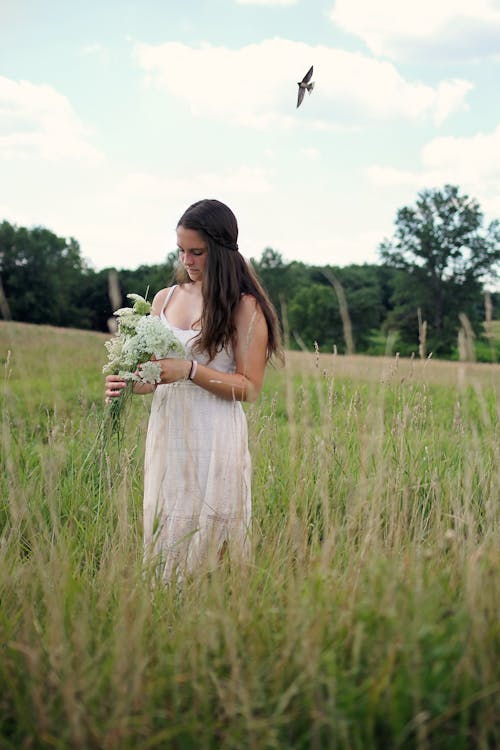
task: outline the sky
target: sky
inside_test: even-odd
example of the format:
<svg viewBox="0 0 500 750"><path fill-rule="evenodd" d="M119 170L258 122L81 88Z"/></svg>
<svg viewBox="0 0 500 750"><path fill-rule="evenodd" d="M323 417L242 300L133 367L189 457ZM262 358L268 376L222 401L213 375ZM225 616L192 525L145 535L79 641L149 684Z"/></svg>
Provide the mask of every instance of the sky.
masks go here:
<svg viewBox="0 0 500 750"><path fill-rule="evenodd" d="M378 246L393 233L397 209L415 203L419 191L451 183L479 201L487 222L500 217L500 0L301 0L23 0L0 0L0 218L20 226L42 225L61 236L77 238L82 255L95 270L162 263L176 245L175 226L189 204L204 197L225 201L238 217L240 250L245 256L259 258L266 247L273 247L287 261L339 265L379 262ZM313 64L315 88L297 110L297 83Z"/></svg>

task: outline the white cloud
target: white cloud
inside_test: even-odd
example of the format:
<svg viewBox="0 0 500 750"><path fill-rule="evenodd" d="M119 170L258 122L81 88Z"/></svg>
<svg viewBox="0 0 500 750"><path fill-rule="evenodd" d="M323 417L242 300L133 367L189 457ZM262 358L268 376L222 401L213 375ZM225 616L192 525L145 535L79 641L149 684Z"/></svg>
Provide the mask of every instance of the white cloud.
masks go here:
<svg viewBox="0 0 500 750"><path fill-rule="evenodd" d="M402 170L391 166L371 165L366 170L369 179L371 183L378 187L395 187L402 186L417 187L425 178L421 173L408 170Z"/></svg>
<svg viewBox="0 0 500 750"><path fill-rule="evenodd" d="M359 232L329 235L327 239L324 232L314 234L309 227L308 234L308 240L301 236L296 238L291 235L287 237L281 236L281 242L268 239L265 245L261 242L259 251L253 256L259 258L265 246L270 246L282 253L283 257L286 261L299 260L311 265L327 265L344 266L354 264L379 263L378 246L387 232L383 229L372 229Z"/></svg>
<svg viewBox="0 0 500 750"><path fill-rule="evenodd" d="M289 193L279 187L274 171L255 167L244 166L230 170L165 176L157 174L132 172L120 179L104 175L97 186L89 181L77 202L71 194L60 193L57 202L49 195L35 199L30 207L22 199L22 210L15 211L13 206L7 217L11 222L30 225L40 222L62 236L74 236L79 240L83 257L90 256L98 268L114 265L119 268L134 268L141 264L162 263L176 245L175 227L179 218L190 203L204 197L216 197L230 205L238 218L241 252L247 257L259 257L266 246L275 247L288 260L301 259L308 263L341 265L376 260L376 248L384 234L383 230L372 231L344 228L334 233L325 230L320 218L332 212L331 196L306 195L302 192Z"/></svg>
<svg viewBox="0 0 500 750"><path fill-rule="evenodd" d="M312 161L316 161L320 158L321 154L320 150L314 147L307 147L300 149L300 154L306 158Z"/></svg>
<svg viewBox="0 0 500 750"><path fill-rule="evenodd" d="M150 201L152 195L161 203L166 199L177 198L182 195L191 196L195 193L201 195L216 194L220 195L235 192L260 194L271 190L270 173L266 170L259 167L250 167L243 165L226 172L207 172L179 177L167 178L149 173L132 173L123 180L118 189L130 199L137 195L147 196Z"/></svg>
<svg viewBox="0 0 500 750"><path fill-rule="evenodd" d="M422 58L422 54L437 56L483 57L498 54L500 26L500 8L497 0L419 0L418 4L397 0L349 0L336 0L329 17L344 30L359 36L373 53L395 58L418 57Z"/></svg>
<svg viewBox="0 0 500 750"><path fill-rule="evenodd" d="M371 182L379 187L398 187L419 190L423 188L441 187L447 183L456 184L479 200L484 211L492 217L500 218L500 125L491 133L478 133L469 137L446 136L433 139L421 149L421 170L402 170L389 166L374 165L368 169L368 175Z"/></svg>
<svg viewBox="0 0 500 750"><path fill-rule="evenodd" d="M483 179L493 176L500 179L500 125L490 133L478 133L470 137L461 137L451 136L435 138L422 149L422 160L425 167L453 170L457 170L464 176L471 178L475 176L479 179Z"/></svg>
<svg viewBox="0 0 500 750"><path fill-rule="evenodd" d="M161 263L169 252L176 248L175 228L180 215L194 200L216 197L232 206L239 217L241 206L269 201L268 195L272 188L270 171L255 167L241 166L228 171L185 173L167 177L145 172L131 172L120 179L104 178L98 188L89 188L81 203L85 208L77 206L73 209L59 205L52 210L53 217L45 211L45 220L60 233L70 233L78 238L85 258L90 247L93 262L99 266L135 267L141 263Z"/></svg>
<svg viewBox="0 0 500 750"><path fill-rule="evenodd" d="M84 126L74 111L68 99L50 86L43 84L33 84L27 81L16 81L0 76L0 158L14 158L71 159L95 162L100 160L102 156L97 149L88 142L89 129Z"/></svg>
<svg viewBox="0 0 500 750"><path fill-rule="evenodd" d="M133 172L118 177L106 164L90 172L79 165L67 167L38 162L34 167L35 190L24 190L22 179L14 181L13 186L0 183L0 204L7 205L0 217L19 225L45 225L60 236L75 236L80 243L82 256L90 258L96 267L136 268L140 264L162 263L176 245L175 227L179 218L190 203L204 197L216 197L230 205L238 218L241 252L247 257L259 257L266 246L274 247L288 260L296 259L321 265L328 263L341 265L376 260L376 249L386 230L371 231L385 222L379 211L363 212L369 231L359 224L359 208L349 219L349 202L343 193L340 201L330 191L290 190L282 182L278 165L263 156L263 166L244 165L239 167L202 172L186 165L176 174ZM49 173L55 181L47 190L37 190L36 186L43 185Z"/></svg>
<svg viewBox="0 0 500 750"><path fill-rule="evenodd" d="M367 118L386 119L400 118L411 119L427 117L440 124L454 112L464 108L466 95L472 86L469 82L460 79L444 80L435 87L405 79L390 62L377 60L362 54L281 39L273 39L235 49L207 45L193 48L181 43L171 42L159 45L136 44L133 49L134 58L145 73L147 81L187 104L194 116L209 117L255 128L290 128L302 124L322 129L331 129L362 124ZM297 82L313 62L316 87L297 112L296 107Z"/></svg>
<svg viewBox="0 0 500 750"><path fill-rule="evenodd" d="M321 265L328 264L343 266L352 264L375 263L379 263L378 249L381 239L384 235L383 229L370 229L348 235L335 235L330 238L329 242L317 242L316 246L318 249L313 262Z"/></svg>

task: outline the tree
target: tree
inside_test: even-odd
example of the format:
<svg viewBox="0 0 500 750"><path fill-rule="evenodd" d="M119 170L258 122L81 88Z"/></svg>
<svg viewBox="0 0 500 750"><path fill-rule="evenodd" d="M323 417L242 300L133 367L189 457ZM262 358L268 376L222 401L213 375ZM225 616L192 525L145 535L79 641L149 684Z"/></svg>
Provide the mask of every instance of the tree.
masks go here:
<svg viewBox="0 0 500 750"><path fill-rule="evenodd" d="M334 344L340 352L347 352L345 322L342 316L337 292L332 284L333 278L341 285L347 308L351 331L356 351L362 351L368 344L373 330L380 327L385 312L382 302L382 290L378 274L378 267L369 265L352 265L341 268L309 266L310 280L301 286L292 298L289 305L289 320L291 333L311 348L315 340L322 351L331 351Z"/></svg>
<svg viewBox="0 0 500 750"><path fill-rule="evenodd" d="M417 314L420 307L422 318L428 325L428 349L438 354L449 354L456 341L460 313L465 313L478 332L482 306L482 293L484 281L496 273L500 259L500 224L497 220L483 228L483 215L476 200L466 195L459 195L459 187L446 184L443 190L425 190L419 193L415 207L404 207L397 212L395 236L381 244L380 251L383 262L402 273L395 276L395 285L392 300L394 307L386 323L398 329L403 341L418 344Z"/></svg>
<svg viewBox="0 0 500 750"><path fill-rule="evenodd" d="M109 268L98 272L90 268L81 257L79 244L75 239L59 237L44 227L25 228L15 226L5 221L0 224L0 316L26 322L75 327L108 331L108 321L113 312L109 295ZM172 280L177 254L173 252L168 255L165 264L150 266L143 265L134 270L123 269L117 273L123 306L130 304L125 296L129 291L144 295L148 289L148 299Z"/></svg>
<svg viewBox="0 0 500 750"><path fill-rule="evenodd" d="M288 308L288 317L292 347L304 345L311 350L315 341L322 349L331 351L335 343L340 351L344 350L343 329L338 300L333 289L328 285L312 283L302 289L295 295Z"/></svg>
<svg viewBox="0 0 500 750"><path fill-rule="evenodd" d="M5 221L0 224L0 276L6 300L13 319L36 323L47 323L60 326L74 325L84 328L89 326L89 308L80 304L80 295L81 279L87 269L81 256L78 242L73 238L63 238L42 227L27 228L14 226Z"/></svg>
<svg viewBox="0 0 500 750"><path fill-rule="evenodd" d="M297 261L285 262L280 252L268 247L263 251L259 261L252 258L251 262L258 276L270 298L277 312L281 325L283 326L282 316L283 312L283 305L287 308L295 293L301 288L310 284L309 271L305 264Z"/></svg>
<svg viewBox="0 0 500 750"><path fill-rule="evenodd" d="M368 346L370 338L374 331L380 328L385 312L382 301L383 293L378 273L379 267L368 264L360 265L351 264L351 265L334 269L334 274L342 286L346 300L356 351L361 351Z"/></svg>

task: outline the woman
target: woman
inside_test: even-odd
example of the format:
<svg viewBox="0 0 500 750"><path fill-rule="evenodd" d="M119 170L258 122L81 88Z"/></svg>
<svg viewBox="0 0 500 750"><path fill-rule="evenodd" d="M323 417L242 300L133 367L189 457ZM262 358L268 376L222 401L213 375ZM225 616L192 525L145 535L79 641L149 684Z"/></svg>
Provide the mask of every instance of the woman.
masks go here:
<svg viewBox="0 0 500 750"><path fill-rule="evenodd" d="M221 201L205 199L191 205L179 220L177 234L180 262L178 284L160 291L154 298L152 310L186 347L187 357L161 359L161 381L157 386L137 385L134 392L148 393L155 389L150 415L145 452L144 535L146 546L160 562L165 577L192 571L202 564L214 565L226 548L233 558L247 555L251 504L251 466L248 448L246 419L240 401L255 401L261 391L266 362L273 355L282 353L276 313L248 264L237 249L238 226L233 212ZM126 384L119 376L107 376L106 397L117 397Z"/></svg>

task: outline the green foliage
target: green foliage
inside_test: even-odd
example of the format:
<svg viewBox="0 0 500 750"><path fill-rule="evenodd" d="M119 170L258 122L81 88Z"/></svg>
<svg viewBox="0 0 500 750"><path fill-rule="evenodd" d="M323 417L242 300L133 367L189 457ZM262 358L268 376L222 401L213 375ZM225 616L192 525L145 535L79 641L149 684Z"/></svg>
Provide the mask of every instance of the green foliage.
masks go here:
<svg viewBox="0 0 500 750"><path fill-rule="evenodd" d="M276 309L283 328L289 328L291 347L312 350L316 343L321 351L345 351L350 331L356 352L384 353L391 342L401 354L418 353L418 308L427 324L427 351L438 357L456 357L458 313L466 313L476 333L477 356L481 359L495 359L494 348L479 336L485 315L482 295L483 282L487 275L493 276L499 255L497 222L482 229L482 215L476 202L458 194L458 188L447 186L443 191L423 191L415 208L403 208L398 214L396 236L382 246L383 265L312 266L296 261L286 262L280 253L269 247L252 263ZM96 271L85 265L76 240L61 238L44 228L27 229L4 222L0 226L0 312L8 319L5 298L14 320L107 331L112 312L109 290L110 269ZM177 255L170 252L164 265L139 265L135 270L123 269L116 272L123 305L127 293L136 292L151 299L158 290L173 282ZM498 318L499 304L498 293L491 293L493 316ZM339 288L346 305L339 305Z"/></svg>
<svg viewBox="0 0 500 750"><path fill-rule="evenodd" d="M342 343L342 323L338 303L333 288L318 284L310 284L295 295L289 304L288 313L291 337L291 341L298 347L312 348L312 344L316 341L322 349L327 347L331 349L335 343Z"/></svg>
<svg viewBox="0 0 500 750"><path fill-rule="evenodd" d="M77 240L61 238L44 228L38 227L30 229L15 226L4 221L0 226L0 277L10 316L14 320L66 327L70 326L104 331L108 330L108 321L113 312L109 295L109 268L96 272L84 263ZM133 291L144 295L149 288L149 299L172 280L176 255L170 252L165 265L148 266L142 265L134 270L122 270L118 272L118 280L124 306L126 294Z"/></svg>
<svg viewBox="0 0 500 750"><path fill-rule="evenodd" d="M174 278L175 265L177 260L177 253L171 252L167 257L165 264L149 266L147 265L140 265L136 270L122 270L118 272L119 282L123 297L127 294L133 292L140 294L143 296L147 293L147 298L151 301L157 292L169 285L173 282Z"/></svg>
<svg viewBox="0 0 500 750"><path fill-rule="evenodd" d="M465 313L477 332L482 318L480 305L483 281L496 273L500 259L500 225L497 220L483 229L483 215L477 202L466 195L460 195L458 187L447 185L441 190L424 190L419 194L415 207L404 207L397 212L395 237L380 246L382 261L400 271L396 277L392 299L394 308L387 318L386 325L397 329L403 341L418 346L418 332L417 311L420 307L422 317L428 324L427 349L438 355L448 355L456 343L459 325L459 313Z"/></svg>
<svg viewBox="0 0 500 750"><path fill-rule="evenodd" d="M277 312L282 326L284 325L283 315L287 310L289 304L294 295L310 283L309 269L304 263L295 261L289 263L284 261L282 255L271 248L266 248L263 252L259 261L252 259L252 264L259 278L266 290Z"/></svg>
<svg viewBox="0 0 500 750"><path fill-rule="evenodd" d="M36 227L30 230L13 226L4 221L0 226L0 277L12 318L34 323L49 322L54 325L67 326L77 321L81 327L88 327L90 310L87 305L80 306L79 287L82 277L87 273L87 269L81 257L78 243L72 237L68 240L57 236L43 227Z"/></svg>
<svg viewBox="0 0 500 750"><path fill-rule="evenodd" d="M380 327L386 315L386 311L384 307L382 282L379 267L365 264L363 265L351 265L335 269L334 272L344 291L356 349L358 351L364 351L367 345L371 329Z"/></svg>
<svg viewBox="0 0 500 750"><path fill-rule="evenodd" d="M357 351L363 351L368 344L372 329L380 326L385 318L390 291L387 291L395 272L382 266L365 265L350 265L342 268L309 266L297 262L285 263L279 253L267 247L259 262L253 261L256 270L278 311L286 311L290 332L290 345L295 348L312 349L316 341L321 351L331 351L334 344L342 353L346 346L344 328L337 295L330 279L332 275L338 280L344 292L355 344Z"/></svg>

